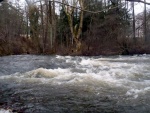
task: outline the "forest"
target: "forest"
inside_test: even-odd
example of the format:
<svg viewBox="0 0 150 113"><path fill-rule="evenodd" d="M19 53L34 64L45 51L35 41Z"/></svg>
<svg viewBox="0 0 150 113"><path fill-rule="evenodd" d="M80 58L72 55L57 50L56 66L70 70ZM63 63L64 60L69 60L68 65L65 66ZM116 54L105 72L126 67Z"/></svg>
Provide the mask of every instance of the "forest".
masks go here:
<svg viewBox="0 0 150 113"><path fill-rule="evenodd" d="M150 11L146 8L149 6L145 4L143 12L139 14L135 14L135 10L134 6L138 4L138 2L132 2L132 0L72 0L51 0L53 1L45 0L25 0L25 3L21 4L19 0L11 1L3 0L5 1L0 2L0 56L7 55L32 54L37 54L52 55L56 54L63 55L83 55L87 56L108 55L122 55L145 54L150 54Z"/></svg>

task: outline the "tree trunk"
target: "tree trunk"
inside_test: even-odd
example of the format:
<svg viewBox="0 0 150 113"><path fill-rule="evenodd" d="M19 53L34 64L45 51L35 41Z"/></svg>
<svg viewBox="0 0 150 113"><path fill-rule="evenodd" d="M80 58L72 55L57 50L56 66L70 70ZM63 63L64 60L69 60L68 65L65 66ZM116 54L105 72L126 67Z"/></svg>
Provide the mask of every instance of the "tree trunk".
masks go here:
<svg viewBox="0 0 150 113"><path fill-rule="evenodd" d="M144 33L145 43L149 42L148 41L147 36L147 28L146 25L147 27L146 23L147 25L146 18L146 11L147 13L146 8L146 3L144 3ZM146 2L146 0L143 1Z"/></svg>
<svg viewBox="0 0 150 113"><path fill-rule="evenodd" d="M55 0L53 0L53 15L52 13L53 17L52 15L53 19L52 21L54 22L52 22L53 24L53 48L54 48L56 37L56 24L55 11Z"/></svg>
<svg viewBox="0 0 150 113"><path fill-rule="evenodd" d="M135 11L134 6L134 2L132 2L132 6L133 10L132 15L133 13L133 38L135 44L136 42L135 29Z"/></svg>
<svg viewBox="0 0 150 113"><path fill-rule="evenodd" d="M49 25L50 39L50 47L52 50L53 44L53 27L52 29L53 25L52 27L53 19L52 15L53 17L52 12L52 5L50 0L49 3Z"/></svg>
<svg viewBox="0 0 150 113"><path fill-rule="evenodd" d="M44 33L45 33L44 28L44 24L43 11L43 6L40 0L41 12L41 22L42 34L41 34L43 41L43 53L45 53L46 45L46 39Z"/></svg>
<svg viewBox="0 0 150 113"><path fill-rule="evenodd" d="M82 10L81 10L80 13L80 21L78 25L73 25L73 20L72 16L74 16L73 12L75 12L73 7L68 7L67 5L67 9L64 5L65 12L68 18L68 22L70 27L70 29L73 39L75 42L76 47L75 50L77 52L81 51L81 47L82 43L81 44L80 36L82 31L83 23L83 13L84 7L83 0L77 0L77 2L73 2L75 3L72 5L77 6L78 2L80 6ZM67 1L63 0L63 4L64 3Z"/></svg>

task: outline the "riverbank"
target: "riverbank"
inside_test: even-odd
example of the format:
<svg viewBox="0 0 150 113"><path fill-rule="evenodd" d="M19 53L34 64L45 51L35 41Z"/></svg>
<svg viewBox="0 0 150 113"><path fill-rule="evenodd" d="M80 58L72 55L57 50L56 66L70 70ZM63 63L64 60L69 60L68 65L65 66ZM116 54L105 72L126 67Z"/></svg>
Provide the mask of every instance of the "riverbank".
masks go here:
<svg viewBox="0 0 150 113"><path fill-rule="evenodd" d="M4 51L6 52L0 52L0 56L16 55L56 55L69 56L67 55L72 56L98 56L102 55L106 56L119 55L137 55L146 54L150 54L150 47L143 47L139 48L135 48L137 49L133 48L127 49L122 51L118 50L112 51L114 50L108 49L96 50L96 48L93 50L81 51L77 52L73 52L70 50L62 51L60 52L59 50L54 52L51 52L51 51L43 53L44 52L39 53L31 49L31 52L25 51L20 51L16 52L10 51L12 52L8 51L10 52Z"/></svg>
<svg viewBox="0 0 150 113"><path fill-rule="evenodd" d="M120 43L110 43L102 44L102 43L96 46L94 45L88 45L85 43L82 44L81 49L80 51L76 52L74 49L74 47L71 47L63 45L56 44L54 48L50 49L49 45L48 47L44 49L42 49L42 46L37 48L31 40L23 37L19 37L21 38L17 38L10 42L6 42L2 40L0 40L0 56L13 55L33 54L38 55L59 55L63 55L78 56L91 56L108 55L106 56L113 55L126 55L143 54L150 54L150 45L148 44L146 45L142 43L139 40L136 44L130 43L132 42Z"/></svg>

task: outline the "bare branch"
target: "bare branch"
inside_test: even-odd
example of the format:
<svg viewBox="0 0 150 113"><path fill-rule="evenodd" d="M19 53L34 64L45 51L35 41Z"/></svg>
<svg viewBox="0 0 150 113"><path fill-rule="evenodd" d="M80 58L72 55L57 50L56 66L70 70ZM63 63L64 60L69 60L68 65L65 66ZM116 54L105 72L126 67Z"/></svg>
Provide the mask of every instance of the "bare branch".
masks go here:
<svg viewBox="0 0 150 113"><path fill-rule="evenodd" d="M121 6L121 5L116 6L109 9L107 9L109 8L98 11L93 11L82 9L81 7L77 7L72 5L69 5L69 4L65 2L65 0L62 1L64 2L56 1L52 1L50 2L55 2L61 4L65 6L71 7L75 9L78 9L82 11L94 14L96 14L106 11L110 10L115 9ZM37 2L33 2L36 3L41 1L35 1Z"/></svg>
<svg viewBox="0 0 150 113"><path fill-rule="evenodd" d="M109 9L105 9L100 11L91 11L83 9L80 7L73 6L68 4L64 2L63 3L58 1L54 1L54 2L65 5L66 6L72 7L73 8L78 9L82 11L95 14L103 12L109 10L118 8L120 5L117 6ZM52 0L51 2L53 2Z"/></svg>
<svg viewBox="0 0 150 113"><path fill-rule="evenodd" d="M150 3L139 0L127 0L125 1L136 2L140 2L145 4L150 5Z"/></svg>

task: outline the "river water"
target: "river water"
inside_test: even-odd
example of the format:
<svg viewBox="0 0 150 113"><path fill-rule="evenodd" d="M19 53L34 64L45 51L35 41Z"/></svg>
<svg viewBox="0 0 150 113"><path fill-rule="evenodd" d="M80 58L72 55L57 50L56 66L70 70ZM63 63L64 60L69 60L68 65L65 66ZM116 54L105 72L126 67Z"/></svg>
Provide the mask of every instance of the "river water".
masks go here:
<svg viewBox="0 0 150 113"><path fill-rule="evenodd" d="M150 113L150 55L132 56L114 56L106 57L102 56L92 57L83 57L75 56L77 57L65 56L47 56L25 55L21 55L17 56L10 56L0 57L0 112L5 109L12 109L12 111L27 113L93 113Z"/></svg>

